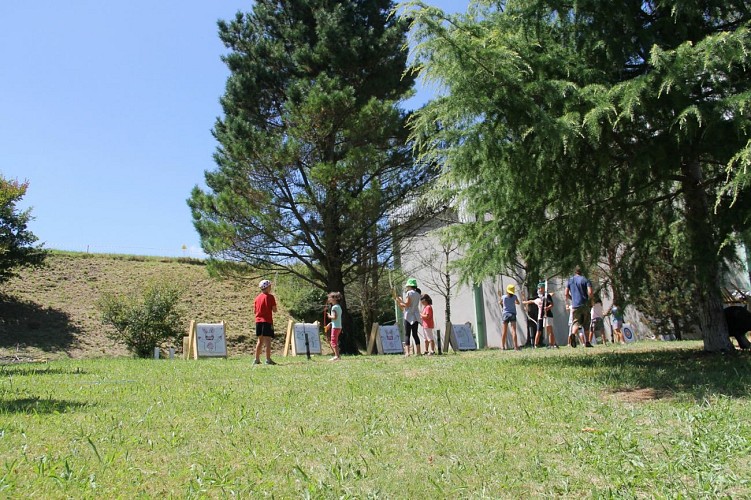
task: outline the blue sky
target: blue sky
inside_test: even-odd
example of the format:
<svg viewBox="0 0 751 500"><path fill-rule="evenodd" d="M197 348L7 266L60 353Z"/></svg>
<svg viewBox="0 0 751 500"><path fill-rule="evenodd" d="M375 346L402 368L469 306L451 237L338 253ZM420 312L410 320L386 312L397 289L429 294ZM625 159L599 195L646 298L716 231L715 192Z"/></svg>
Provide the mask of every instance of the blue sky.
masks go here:
<svg viewBox="0 0 751 500"><path fill-rule="evenodd" d="M194 185L203 185L204 171L214 169L212 155L217 145L210 132L221 109L218 103L228 72L219 57L226 52L217 35L216 20L231 18L237 10L251 11L253 2L237 0L3 0L0 4L0 174L31 183L20 207L33 207L30 228L47 248L108 253L171 256L201 256L199 237L193 227L186 201ZM432 0L432 4L449 11L465 10L469 0ZM430 98L430 91L418 88L418 96L409 103L416 106Z"/></svg>

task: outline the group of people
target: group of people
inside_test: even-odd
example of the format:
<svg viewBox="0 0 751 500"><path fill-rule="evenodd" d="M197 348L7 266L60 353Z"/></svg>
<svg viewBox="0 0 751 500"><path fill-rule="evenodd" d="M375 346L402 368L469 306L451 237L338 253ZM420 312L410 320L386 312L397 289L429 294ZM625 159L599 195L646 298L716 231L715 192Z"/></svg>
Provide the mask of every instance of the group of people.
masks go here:
<svg viewBox="0 0 751 500"><path fill-rule="evenodd" d="M273 325L273 314L277 312L277 306L275 297L272 293L272 283L265 279L259 282L260 293L254 299L254 311L257 342L255 350L255 359L253 364L257 365L261 364L260 356L265 352L266 357L265 364L270 365L276 365L271 356L271 342L275 335ZM330 343L334 354L330 361L340 361L339 339L342 329L342 323L341 292L330 292L327 297L328 306L325 314L329 320L325 327L327 332L330 336Z"/></svg>
<svg viewBox="0 0 751 500"><path fill-rule="evenodd" d="M581 268L577 267L573 276L569 279L565 290L566 308L569 312L569 320L568 345L575 348L579 342L587 347L593 347L593 340L600 334L603 344L607 342L604 324L604 316L602 301L594 296L592 284L582 273ZM507 331L515 332L518 305L535 305L537 310L536 318L529 317L535 323L534 348L542 347L542 336L547 332L548 340L548 348L558 348L553 329L553 296L549 293L545 282L539 282L536 298L520 302L515 293L515 288L513 284L507 286L505 295L500 298L499 303L502 308L502 330L501 339L502 349L507 349ZM612 342L625 343L622 331L623 314L619 306L613 305L607 314L612 316L613 335ZM512 334L514 349L521 350L516 334Z"/></svg>
<svg viewBox="0 0 751 500"><path fill-rule="evenodd" d="M425 339L425 355L435 355L434 323L431 297L427 294L421 294L414 278L410 278L405 286L406 292L404 298L394 295L395 300L404 313L404 322L406 335L405 348L405 355L409 356L413 352L411 339L414 338L414 354L421 355L420 340L417 327L422 323ZM270 365L276 364L271 357L271 342L274 337L273 320L273 314L277 312L276 300L272 292L272 282L264 279L259 284L260 292L254 300L254 308L257 342L255 350L255 359L253 364L261 364L260 356L265 352L266 357L265 364ZM327 297L327 303L326 316L329 321L325 327L325 332L329 335L333 356L330 361L340 361L339 339L342 329L342 323L341 292L330 292Z"/></svg>
<svg viewBox="0 0 751 500"><path fill-rule="evenodd" d="M416 279L411 278L406 281L404 298L400 297L394 293L394 298L399 308L403 311L405 334L404 350L405 356L416 355L421 355L420 339L417 327L422 323L425 340L425 355L435 355L434 320L433 316L432 299L428 294L422 294L417 285ZM412 351L412 339L414 339L414 351Z"/></svg>
<svg viewBox="0 0 751 500"><path fill-rule="evenodd" d="M569 279L565 290L566 308L569 312L569 324L568 345L575 348L578 342L590 348L595 337L599 334L604 344L608 342L605 334L603 305L600 299L594 297L592 284L577 267L573 276ZM507 337L510 330L515 351L522 349L516 336L517 306L537 306L536 320L530 316L535 325L534 348L543 347L543 336L547 334L548 348L558 348L553 329L553 296L549 293L545 282L539 282L537 289L537 298L519 302L514 284L506 286L506 293L498 300L502 310L501 346L503 350L507 350ZM404 348L405 356L422 354L420 337L417 329L422 325L425 341L425 355L435 355L434 320L431 296L422 294L414 277L406 281L404 297L393 295L397 305L403 311L405 334ZM270 280L262 280L259 284L260 292L254 302L254 308L257 340L254 364L261 364L260 356L265 352L267 365L276 365L271 356L271 341L274 337L273 314L277 312L276 298L271 294L272 286ZM340 361L339 339L342 329L341 292L330 292L327 297L326 317L329 321L325 328L329 335L333 356L330 361ZM614 304L607 314L612 316L613 335L612 342L625 343L622 331L624 313Z"/></svg>

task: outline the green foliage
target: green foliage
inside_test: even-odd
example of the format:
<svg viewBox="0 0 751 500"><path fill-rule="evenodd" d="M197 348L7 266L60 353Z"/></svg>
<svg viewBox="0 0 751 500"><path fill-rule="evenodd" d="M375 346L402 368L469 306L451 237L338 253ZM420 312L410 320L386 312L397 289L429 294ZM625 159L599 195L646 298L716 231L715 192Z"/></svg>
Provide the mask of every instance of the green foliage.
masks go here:
<svg viewBox="0 0 751 500"><path fill-rule="evenodd" d="M471 214L484 214L477 221L452 227L455 237L468 246L460 269L474 279L499 273L519 258L553 266L563 275L576 263L596 263L604 253L600 241L612 246L612 236L629 236L639 243L615 250L645 260L660 255L656 248L680 251L665 234L650 227L649 211L670 211L682 219L685 239L687 281L701 285L702 297L697 301L708 351L730 349L722 318L719 287L721 263L733 249L725 243L751 222L746 153L751 116L747 113L751 88L751 11L747 2L711 0L699 3L629 0L617 2L581 1L570 5L544 0L518 0L499 3L477 0L466 15L447 16L421 2L407 2L406 15L413 17L417 44L416 67L446 89L446 95L422 109L411 123L420 158L441 163L446 184L453 186L457 204ZM617 283L626 296L640 291Z"/></svg>
<svg viewBox="0 0 751 500"><path fill-rule="evenodd" d="M154 348L165 342L178 342L184 334L185 326L179 304L181 293L180 287L173 283L164 281L155 281L146 285L140 293L122 294L104 293L96 305L102 316L102 323L115 327L115 333L110 335L110 339L123 343L138 358L147 358L152 356Z"/></svg>
<svg viewBox="0 0 751 500"><path fill-rule="evenodd" d="M31 219L31 210L19 211L16 205L26 193L28 186L28 182L20 182L16 180L7 180L0 175L0 284L15 275L17 270L24 267L37 267L43 264L46 252L41 245L33 245L38 239L26 226Z"/></svg>
<svg viewBox="0 0 751 500"><path fill-rule="evenodd" d="M323 308L326 301L326 293L307 281L301 279L295 275L280 276L276 281L274 292L278 299L283 302L290 316L295 320L307 322L323 321Z"/></svg>
<svg viewBox="0 0 751 500"><path fill-rule="evenodd" d="M370 0L355 2L258 0L254 4L253 11L219 23L219 36L230 52L223 58L231 72L221 102L225 115L216 122L213 132L220 145L215 156L217 169L206 173L206 192L196 186L188 202L205 251L214 258L247 263L262 270L297 273L296 263L306 270L300 277L312 281L323 291L337 290L344 293L345 346L352 347L345 332L350 331L346 287L390 259L391 242L413 226L393 224L388 215L419 191L434 174L429 164L413 162L407 140L406 113L398 106L411 92L415 77L405 74L407 53L403 50L408 23L391 14L391 0ZM371 266L361 265L364 253L378 256Z"/></svg>

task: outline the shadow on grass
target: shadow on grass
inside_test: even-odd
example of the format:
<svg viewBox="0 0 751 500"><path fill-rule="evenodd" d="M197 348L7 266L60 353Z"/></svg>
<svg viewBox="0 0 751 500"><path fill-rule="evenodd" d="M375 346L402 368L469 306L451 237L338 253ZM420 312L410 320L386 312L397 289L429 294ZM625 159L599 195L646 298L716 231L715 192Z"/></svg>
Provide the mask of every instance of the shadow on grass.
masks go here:
<svg viewBox="0 0 751 500"><path fill-rule="evenodd" d="M52 399L28 398L20 398L22 399L0 400L0 413L46 414L59 413L82 408L90 405L85 403Z"/></svg>
<svg viewBox="0 0 751 500"><path fill-rule="evenodd" d="M52 308L47 308L33 302L23 300L7 295L0 295L0 348L34 347L46 352L53 352L65 350L77 344L76 336L81 333L79 328L71 322L70 316L66 313Z"/></svg>
<svg viewBox="0 0 751 500"><path fill-rule="evenodd" d="M87 373L79 368L73 370L63 369L42 365L18 364L0 365L0 376L22 376L45 375L83 375Z"/></svg>
<svg viewBox="0 0 751 500"><path fill-rule="evenodd" d="M584 369L593 378L609 385L613 392L640 389L650 389L662 397L673 395L685 395L700 400L712 395L721 395L737 398L751 397L751 354L747 352L729 355L707 354L700 350L688 348L676 348L668 350L594 352L581 355L536 358L528 359L526 363L537 364L548 368L557 366L564 370L563 377L567 368Z"/></svg>

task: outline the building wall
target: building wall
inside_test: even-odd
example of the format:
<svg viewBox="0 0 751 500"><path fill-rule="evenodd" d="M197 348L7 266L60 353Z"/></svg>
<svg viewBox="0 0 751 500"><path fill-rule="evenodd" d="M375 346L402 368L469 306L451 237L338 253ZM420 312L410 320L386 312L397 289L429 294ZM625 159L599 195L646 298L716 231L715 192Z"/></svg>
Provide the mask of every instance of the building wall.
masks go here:
<svg viewBox="0 0 751 500"><path fill-rule="evenodd" d="M416 278L421 291L430 295L433 300L433 305L436 328L446 332L446 304L441 292L442 287L436 275L445 269L445 256L444 251L436 233L429 229L401 246L401 266L409 276ZM521 299L520 291L521 285L508 276L499 276L494 279L486 279L480 284L482 292L483 316L486 334L487 347L501 348L501 308L499 301L498 290L504 290L508 284L516 284L517 296ZM451 308L451 319L454 324L470 323L476 338L478 321L472 285L459 284L459 275L452 273ZM554 298L554 331L558 345L566 345L568 325L568 317L565 310L564 291L561 282L550 280L549 285L550 292ZM517 317L516 334L521 345L527 341L527 328L529 320L525 315L524 305L517 306ZM510 335L507 341L509 346L513 346ZM460 257L459 253L455 251L453 258Z"/></svg>
<svg viewBox="0 0 751 500"><path fill-rule="evenodd" d="M401 266L410 277L416 278L421 291L430 295L433 300L433 305L436 328L442 332L446 331L445 299L440 294L435 273L445 269L443 249L434 228L428 228L416 237L401 246ZM501 309L498 292L510 284L516 285L517 295L521 301L521 284L507 276L498 276L493 279L487 279L481 282L484 326L486 333L486 346L492 348L501 348ZM465 284L459 284L459 277L454 273L451 280L455 285L451 292L451 319L454 324L470 323L477 339L478 320L472 286ZM569 314L565 308L565 287L568 277L560 279L552 279L548 281L548 288L554 299L554 319L553 326L556 342L560 347L567 344ZM516 333L518 341L523 345L527 340L527 330L530 320L526 317L524 306L517 307L517 318ZM638 337L650 336L652 332L642 323L640 314L632 308L626 308L626 322L635 325ZM607 339L611 338L610 320L605 319ZM603 307L606 312L612 303L603 295ZM457 258L461 255L457 250L452 257ZM507 341L509 347L513 346L510 336ZM593 283L596 289L598 283ZM548 339L543 336L544 342Z"/></svg>

